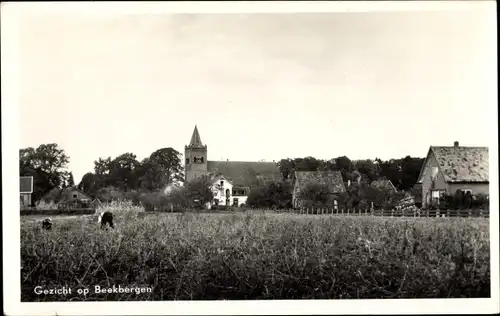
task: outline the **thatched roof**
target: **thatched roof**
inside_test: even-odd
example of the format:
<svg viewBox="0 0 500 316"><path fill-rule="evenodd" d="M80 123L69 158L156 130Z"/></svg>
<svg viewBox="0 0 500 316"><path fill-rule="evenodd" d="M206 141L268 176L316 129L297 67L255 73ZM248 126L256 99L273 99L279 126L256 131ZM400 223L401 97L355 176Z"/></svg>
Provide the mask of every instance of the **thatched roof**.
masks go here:
<svg viewBox="0 0 500 316"><path fill-rule="evenodd" d="M340 171L296 171L294 174L294 182L298 182L299 188L303 188L309 183L317 183L328 186L328 190L332 193L338 193L347 192L343 182L342 175Z"/></svg>
<svg viewBox="0 0 500 316"><path fill-rule="evenodd" d="M371 181L371 186L372 186L379 189L384 189L397 191L396 187L393 184L390 180L386 179L380 179L372 182Z"/></svg>
<svg viewBox="0 0 500 316"><path fill-rule="evenodd" d="M431 146L430 150L433 154L438 162L439 168L447 182L489 182L489 170L488 147L471 147L453 146L449 147L443 146Z"/></svg>

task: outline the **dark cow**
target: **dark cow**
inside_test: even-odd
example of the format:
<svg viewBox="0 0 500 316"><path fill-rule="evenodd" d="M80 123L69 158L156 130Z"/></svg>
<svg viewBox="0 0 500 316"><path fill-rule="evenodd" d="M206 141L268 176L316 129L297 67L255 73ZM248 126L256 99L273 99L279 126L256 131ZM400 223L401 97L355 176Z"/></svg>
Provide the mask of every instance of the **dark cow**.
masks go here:
<svg viewBox="0 0 500 316"><path fill-rule="evenodd" d="M107 224L109 227L114 228L113 219L113 215L111 212L107 211L106 211L102 213L101 214L99 217L99 221L101 224L101 229L105 228Z"/></svg>
<svg viewBox="0 0 500 316"><path fill-rule="evenodd" d="M51 230L52 226L52 223L50 218L47 218L42 221L42 228L45 230Z"/></svg>

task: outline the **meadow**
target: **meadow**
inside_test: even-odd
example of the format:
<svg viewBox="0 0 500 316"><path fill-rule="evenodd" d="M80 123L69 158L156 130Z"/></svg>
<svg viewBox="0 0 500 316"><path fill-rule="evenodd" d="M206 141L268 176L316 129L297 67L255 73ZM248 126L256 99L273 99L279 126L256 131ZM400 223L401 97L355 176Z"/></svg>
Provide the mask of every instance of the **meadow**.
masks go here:
<svg viewBox="0 0 500 316"><path fill-rule="evenodd" d="M113 230L101 230L95 221L95 216L53 217L53 229L45 232L35 217L21 218L21 301L182 300L263 299L445 298L490 297L490 247L488 218L388 218L363 216L355 217L323 215L274 214L265 212L244 212L232 214L158 213L139 216L143 210L135 206L122 204L105 206L114 212L117 227ZM153 291L145 293L99 293L77 294L75 288L93 288L97 285L106 288L114 286L150 287ZM73 291L71 295L36 295L33 290L37 286L48 288L72 287Z"/></svg>

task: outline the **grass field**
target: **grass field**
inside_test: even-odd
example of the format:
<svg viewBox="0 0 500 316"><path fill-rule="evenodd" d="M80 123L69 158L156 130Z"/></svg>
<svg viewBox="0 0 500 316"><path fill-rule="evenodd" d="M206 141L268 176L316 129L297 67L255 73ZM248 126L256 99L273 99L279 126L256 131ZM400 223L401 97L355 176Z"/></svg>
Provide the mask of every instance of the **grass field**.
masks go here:
<svg viewBox="0 0 500 316"><path fill-rule="evenodd" d="M327 215L307 215L252 213L224 214L152 214L140 219L133 207L122 208L114 206L117 228L113 230L100 230L92 217L53 218L53 231L43 231L34 217L23 219L21 227L21 271L22 301L115 300L290 299L407 298L490 297L490 266L488 220L478 218L426 219L355 217L339 217ZM144 293L92 293L96 284L102 287L123 286L151 287L152 291ZM46 288L70 287L74 292L66 295L36 295L33 290L37 285ZM76 294L78 288L89 288L90 292L85 295Z"/></svg>

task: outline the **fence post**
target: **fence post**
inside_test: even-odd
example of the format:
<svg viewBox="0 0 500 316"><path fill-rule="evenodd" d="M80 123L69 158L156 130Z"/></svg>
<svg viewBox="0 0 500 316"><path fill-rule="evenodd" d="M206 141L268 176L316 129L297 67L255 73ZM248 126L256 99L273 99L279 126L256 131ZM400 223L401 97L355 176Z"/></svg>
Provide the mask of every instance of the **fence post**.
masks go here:
<svg viewBox="0 0 500 316"><path fill-rule="evenodd" d="M447 215L445 216L450 217L450 211L448 208L447 213Z"/></svg>
<svg viewBox="0 0 500 316"><path fill-rule="evenodd" d="M347 216L349 216L349 209L347 207Z"/></svg>
<svg viewBox="0 0 500 316"><path fill-rule="evenodd" d="M440 212L438 208L436 211L436 217L440 217Z"/></svg>
<svg viewBox="0 0 500 316"><path fill-rule="evenodd" d="M483 212L481 208L479 211L479 215L481 219L483 216Z"/></svg>
<svg viewBox="0 0 500 316"><path fill-rule="evenodd" d="M391 217L394 217L394 211L395 210L391 209Z"/></svg>
<svg viewBox="0 0 500 316"><path fill-rule="evenodd" d="M468 217L471 217L471 211L469 208L468 213Z"/></svg>

